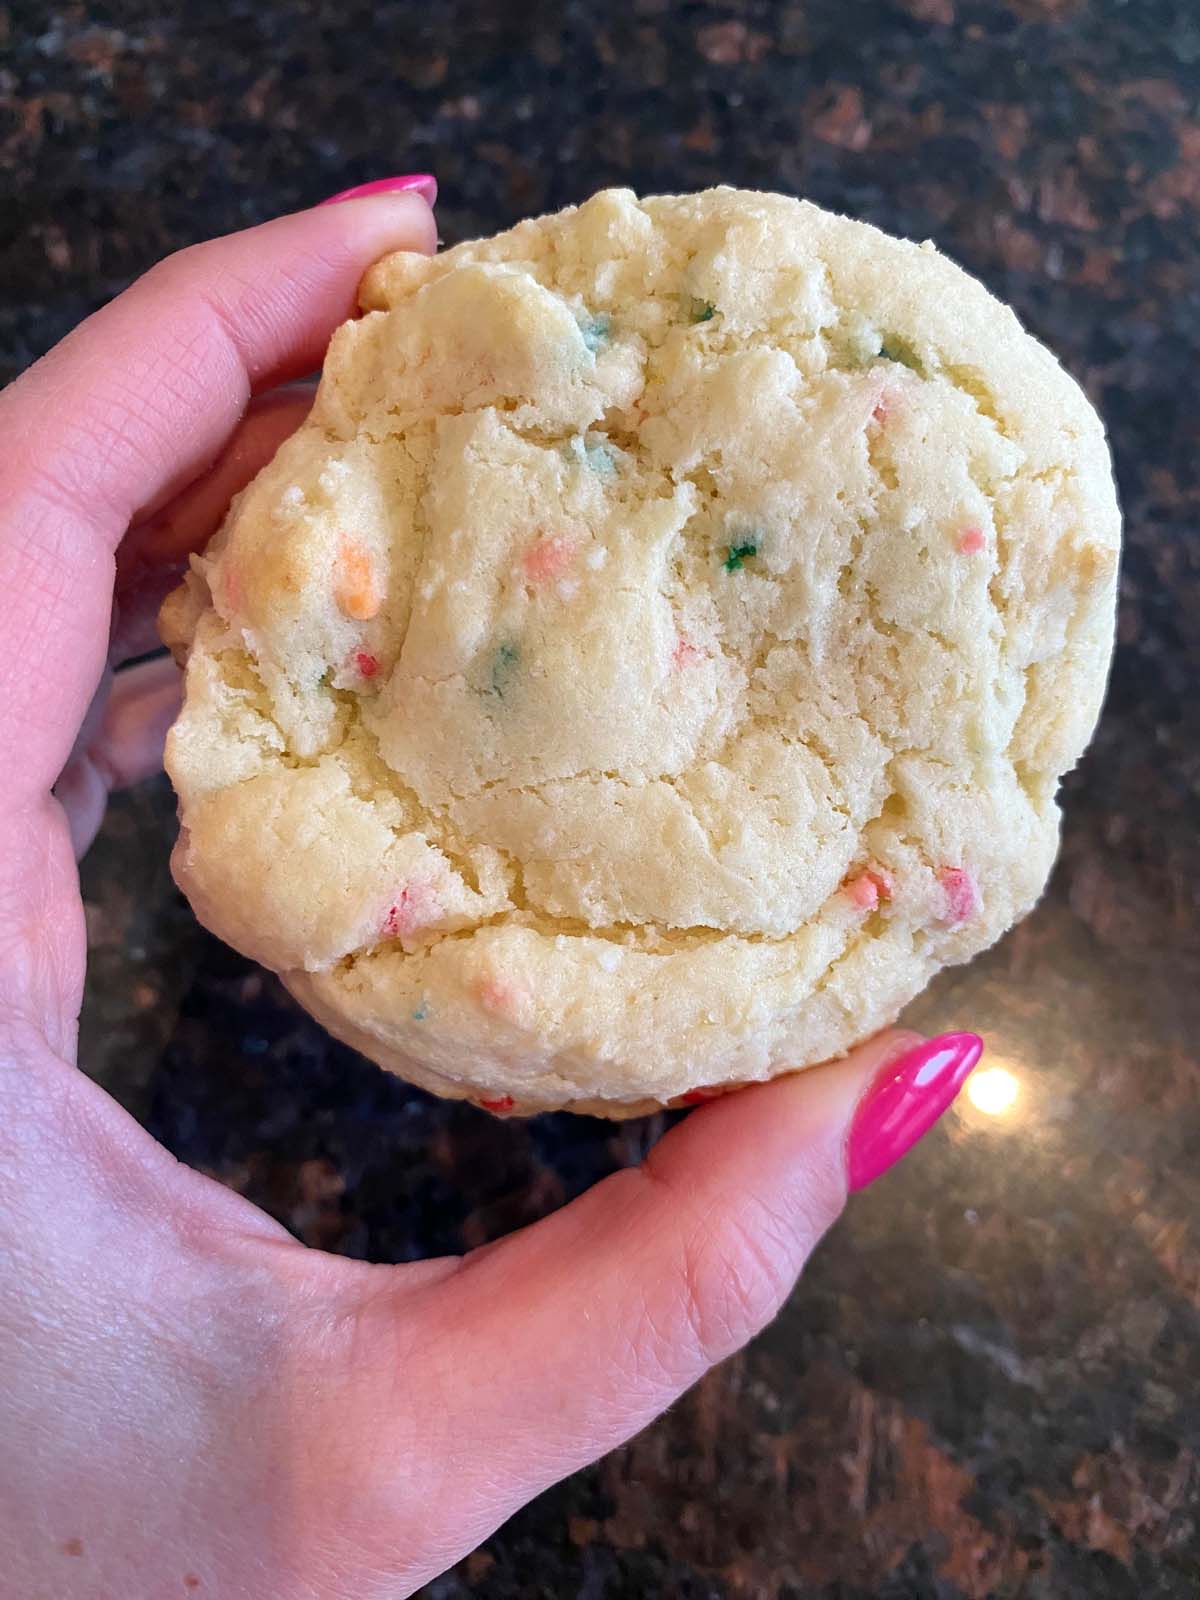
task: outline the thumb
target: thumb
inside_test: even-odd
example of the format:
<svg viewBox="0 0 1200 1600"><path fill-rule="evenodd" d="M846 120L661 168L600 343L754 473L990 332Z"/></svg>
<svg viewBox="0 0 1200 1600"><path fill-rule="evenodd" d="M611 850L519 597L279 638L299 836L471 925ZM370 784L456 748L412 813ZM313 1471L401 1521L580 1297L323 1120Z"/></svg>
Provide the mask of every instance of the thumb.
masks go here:
<svg viewBox="0 0 1200 1600"><path fill-rule="evenodd" d="M443 1435L465 1549L547 1485L618 1445L649 1422L711 1367L744 1344L779 1312L808 1256L844 1206L849 1183L861 1188L900 1156L949 1105L982 1052L974 1034L951 1034L930 1042L895 1030L860 1047L843 1061L711 1101L669 1132L640 1167L616 1173L570 1205L529 1229L466 1257L458 1270L419 1291L423 1354L432 1361Z"/></svg>

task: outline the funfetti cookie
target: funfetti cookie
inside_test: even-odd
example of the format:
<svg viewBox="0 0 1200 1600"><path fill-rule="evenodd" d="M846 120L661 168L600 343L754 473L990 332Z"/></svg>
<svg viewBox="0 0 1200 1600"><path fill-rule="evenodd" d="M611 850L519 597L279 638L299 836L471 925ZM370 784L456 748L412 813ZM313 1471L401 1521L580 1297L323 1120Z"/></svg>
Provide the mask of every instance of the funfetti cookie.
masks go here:
<svg viewBox="0 0 1200 1600"><path fill-rule="evenodd" d="M642 201L621 190L434 258L395 254L367 273L360 317L335 333L313 415L233 505L223 528L164 611L164 634L186 661L186 701L167 748L182 821L174 871L204 924L278 974L331 1032L416 1084L505 1112L560 1107L619 1117L835 1057L891 1020L939 969L981 952L1035 904L1056 854L1058 781L1087 743L1101 700L1112 640L1119 519L1102 425L1076 385L1001 303L938 253L782 196L720 190Z"/></svg>

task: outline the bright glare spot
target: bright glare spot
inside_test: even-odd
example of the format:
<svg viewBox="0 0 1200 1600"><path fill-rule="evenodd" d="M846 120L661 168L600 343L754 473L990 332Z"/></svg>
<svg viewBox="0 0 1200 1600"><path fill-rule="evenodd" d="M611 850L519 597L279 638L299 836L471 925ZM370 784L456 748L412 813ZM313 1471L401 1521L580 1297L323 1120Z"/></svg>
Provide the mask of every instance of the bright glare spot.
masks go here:
<svg viewBox="0 0 1200 1600"><path fill-rule="evenodd" d="M989 1116L1001 1116L1010 1110L1019 1096L1020 1086L1014 1074L1003 1066L991 1066L976 1071L968 1079L966 1085L966 1097L978 1111Z"/></svg>

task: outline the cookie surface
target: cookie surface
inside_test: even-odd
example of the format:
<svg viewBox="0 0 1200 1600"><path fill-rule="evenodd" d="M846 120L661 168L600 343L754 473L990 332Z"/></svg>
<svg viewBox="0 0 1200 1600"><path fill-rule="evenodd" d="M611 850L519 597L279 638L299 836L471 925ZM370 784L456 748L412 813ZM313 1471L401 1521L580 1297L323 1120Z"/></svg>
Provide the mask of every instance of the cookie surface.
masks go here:
<svg viewBox="0 0 1200 1600"><path fill-rule="evenodd" d="M1102 426L1072 379L980 285L936 253L788 198L724 189L641 202L622 190L434 258L393 255L367 273L360 318L335 333L312 417L234 504L224 528L164 610L164 636L187 661L186 702L167 744L183 824L173 867L202 922L281 977L329 1030L415 1083L507 1112L562 1107L620 1116L830 1058L889 1022L938 970L985 949L1038 899L1056 852L1058 780L1083 750L1099 709L1111 646L1119 520Z"/></svg>

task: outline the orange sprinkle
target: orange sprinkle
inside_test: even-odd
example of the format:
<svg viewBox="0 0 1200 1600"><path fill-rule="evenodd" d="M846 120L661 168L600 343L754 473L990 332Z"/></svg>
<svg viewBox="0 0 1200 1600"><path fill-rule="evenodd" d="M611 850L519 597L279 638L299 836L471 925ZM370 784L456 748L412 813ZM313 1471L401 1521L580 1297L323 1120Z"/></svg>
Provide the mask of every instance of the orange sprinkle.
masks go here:
<svg viewBox="0 0 1200 1600"><path fill-rule="evenodd" d="M381 600L369 554L359 543L343 536L340 541L335 588L336 603L343 614L354 620L365 621L374 618L380 610Z"/></svg>

